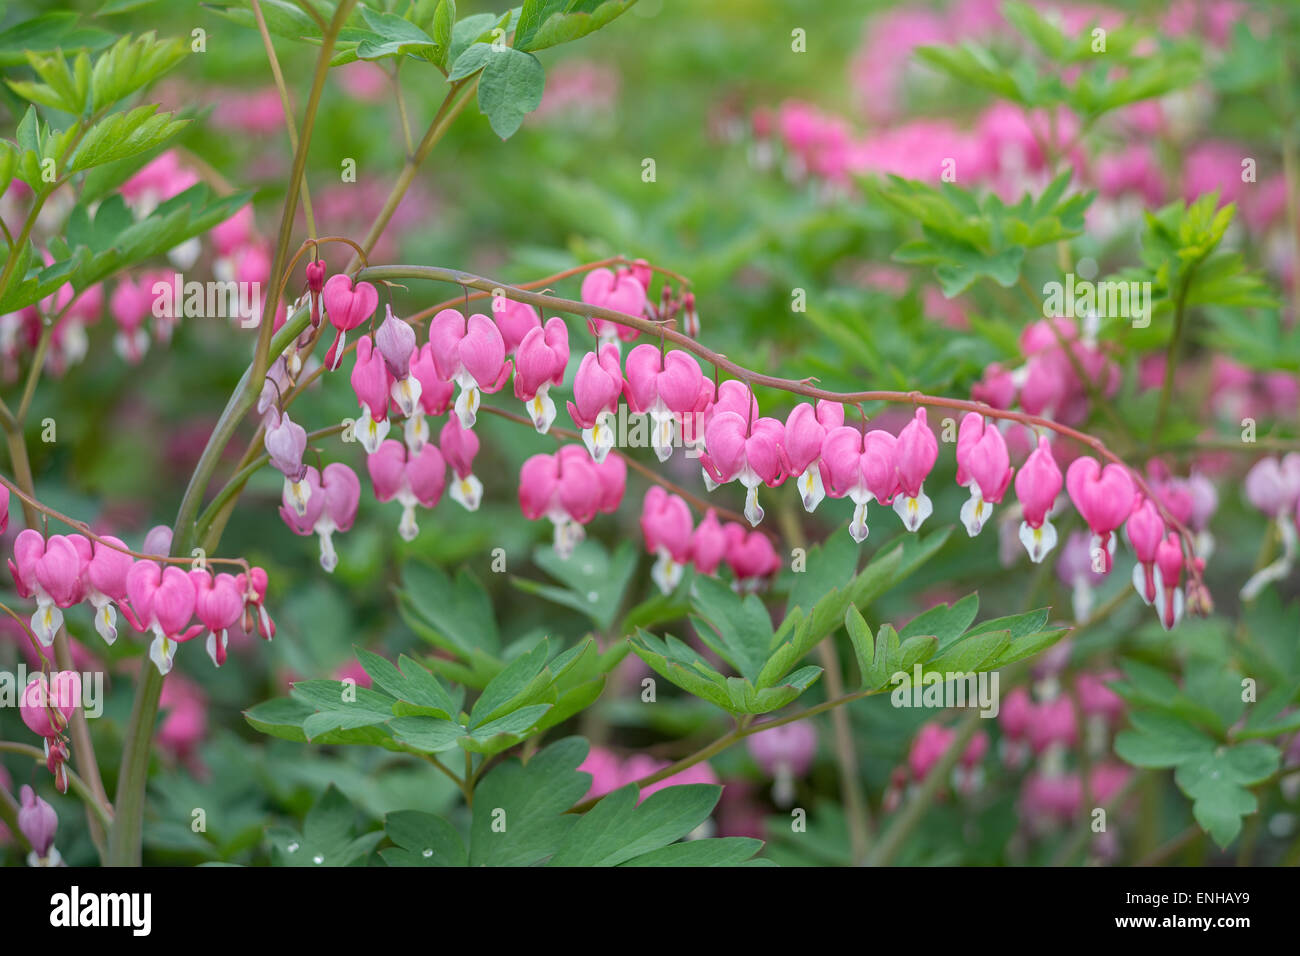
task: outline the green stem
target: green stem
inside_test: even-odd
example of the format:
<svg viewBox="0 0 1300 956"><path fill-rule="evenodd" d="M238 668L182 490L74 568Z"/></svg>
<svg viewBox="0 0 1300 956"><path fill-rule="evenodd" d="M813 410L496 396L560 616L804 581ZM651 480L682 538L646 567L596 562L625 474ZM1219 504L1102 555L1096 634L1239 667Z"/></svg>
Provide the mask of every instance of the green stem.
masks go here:
<svg viewBox="0 0 1300 956"><path fill-rule="evenodd" d="M341 0L322 41L282 216L272 271L272 288L264 309L254 359L230 399L200 459L184 495L173 531L173 554L186 554L193 546L197 532L195 520L208 483L232 434L255 401L275 346L280 352L309 321L306 308L288 320L277 336L273 329L273 317L286 277L282 275L293 227L293 220L313 127L336 38L356 0ZM110 835L108 864L117 866L141 864L143 815L151 743L164 678L146 662L142 681L138 686L126 735L115 803L117 818Z"/></svg>
<svg viewBox="0 0 1300 956"><path fill-rule="evenodd" d="M65 768L70 789L86 804L87 808L105 829L109 828L113 821L113 813L104 803L100 801L85 780L70 769ZM0 741L0 752L7 752L27 756L43 766L47 758L40 748L18 742ZM16 819L10 827L13 832L18 833ZM9 795L0 791L5 797Z"/></svg>

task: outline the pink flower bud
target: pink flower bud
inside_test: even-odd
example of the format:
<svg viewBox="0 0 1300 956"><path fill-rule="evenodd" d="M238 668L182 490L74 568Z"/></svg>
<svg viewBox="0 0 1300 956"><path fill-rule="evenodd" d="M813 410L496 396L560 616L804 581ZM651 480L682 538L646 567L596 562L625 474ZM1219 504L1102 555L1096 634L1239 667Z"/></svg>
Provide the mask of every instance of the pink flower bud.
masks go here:
<svg viewBox="0 0 1300 956"><path fill-rule="evenodd" d="M374 335L375 346L381 355L390 375L399 381L408 377L411 360L417 348L415 331L409 323L393 314L390 304L386 309L386 316Z"/></svg>
<svg viewBox="0 0 1300 956"><path fill-rule="evenodd" d="M53 848L58 822L57 814L51 805L35 794L32 786L24 785L20 792L21 805L18 814L18 827L32 848L32 855L36 861L46 861L51 857L51 853L58 854Z"/></svg>
<svg viewBox="0 0 1300 956"><path fill-rule="evenodd" d="M171 527L166 525L153 526L146 535L141 547L141 553L163 557L169 556L170 552L173 533Z"/></svg>

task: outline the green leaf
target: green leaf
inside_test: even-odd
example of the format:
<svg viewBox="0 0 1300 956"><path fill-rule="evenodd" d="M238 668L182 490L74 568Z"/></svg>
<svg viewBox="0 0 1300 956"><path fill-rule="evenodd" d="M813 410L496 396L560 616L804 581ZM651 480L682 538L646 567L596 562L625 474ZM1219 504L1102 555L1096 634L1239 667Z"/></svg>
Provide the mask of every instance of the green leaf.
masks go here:
<svg viewBox="0 0 1300 956"><path fill-rule="evenodd" d="M700 618L693 618L699 637L745 677L753 681L762 669L772 642L773 634L769 612L759 598L752 594L741 598L721 579L698 575L693 586L692 603Z"/></svg>
<svg viewBox="0 0 1300 956"><path fill-rule="evenodd" d="M932 635L938 639L940 650L944 650L970 627L978 612L979 604L979 595L973 592L950 607L946 604L941 604L931 608L911 620L900 632L900 638L904 639L920 635Z"/></svg>
<svg viewBox="0 0 1300 956"><path fill-rule="evenodd" d="M687 645L670 635L664 641L642 629L629 639L633 651L661 676L689 693L730 711L732 705L725 678L711 667L706 660Z"/></svg>
<svg viewBox="0 0 1300 956"><path fill-rule="evenodd" d="M637 0L525 0L519 15L519 24L515 29L515 48L522 50L539 50L576 40L601 28L634 4Z"/></svg>
<svg viewBox="0 0 1300 956"><path fill-rule="evenodd" d="M526 114L536 109L541 101L545 83L545 71L539 60L531 54L509 47L491 51L487 56L479 82L477 95L480 112L486 115L494 132L503 139L507 139L517 131Z"/></svg>
<svg viewBox="0 0 1300 956"><path fill-rule="evenodd" d="M71 162L71 171L79 171L125 158L157 147L173 139L189 121L174 119L171 113L156 114L157 104L151 104L123 112L111 114L86 132Z"/></svg>
<svg viewBox="0 0 1300 956"><path fill-rule="evenodd" d="M543 639L530 651L514 659L495 677L490 681L472 708L469 725L471 729L477 728L532 701L534 694L551 683L551 675L545 671L549 648L549 640Z"/></svg>
<svg viewBox="0 0 1300 956"><path fill-rule="evenodd" d="M467 569L462 569L453 583L439 568L419 562L409 562L403 567L402 584L399 596L408 611L438 638L434 643L467 659L479 654L494 656L500 651L500 638L490 598L481 584ZM432 639L427 631L420 635Z"/></svg>
<svg viewBox="0 0 1300 956"><path fill-rule="evenodd" d="M553 855L580 818L566 812L586 794L591 785L591 775L576 770L588 753L588 743L581 738L571 737L552 744L533 756L526 765L513 758L497 766L485 775L476 788L472 814L469 862L471 866L532 866Z"/></svg>
<svg viewBox="0 0 1300 956"><path fill-rule="evenodd" d="M436 815L420 811L406 810L390 813L384 818L385 834L397 846L381 850L379 855L390 866L415 866L456 867L465 866L468 861L467 853L460 837L451 825Z"/></svg>
<svg viewBox="0 0 1300 956"><path fill-rule="evenodd" d="M455 722L429 716L404 716L391 719L387 724L391 729L395 740L412 750L423 753L439 753L456 748L466 734L465 728Z"/></svg>
<svg viewBox="0 0 1300 956"><path fill-rule="evenodd" d="M672 843L691 832L708 818L721 794L721 786L698 784L666 787L653 793L637 806L638 788L630 784L605 796L578 821L549 862L548 866L614 866Z"/></svg>
<svg viewBox="0 0 1300 956"><path fill-rule="evenodd" d="M439 48L438 43L417 26L402 17L392 14L375 11L363 6L360 11L372 33L357 44L356 55L361 60L374 60L391 57L430 53L437 57Z"/></svg>
<svg viewBox="0 0 1300 956"><path fill-rule="evenodd" d="M113 41L113 34L100 29L81 25L75 12L59 11L17 23L0 33L0 66L7 67L23 64L29 53L47 53L59 50L97 49Z"/></svg>
<svg viewBox="0 0 1300 956"><path fill-rule="evenodd" d="M452 719L458 711L458 706L433 674L416 662L402 654L398 666L382 657L362 648L356 648L355 652L359 661L376 686L401 701L407 702L421 708L420 712L429 716Z"/></svg>
<svg viewBox="0 0 1300 956"><path fill-rule="evenodd" d="M699 839L676 843L645 853L618 865L626 867L725 867L768 862L763 860L750 860L762 846L762 841L750 838L728 837Z"/></svg>
<svg viewBox="0 0 1300 956"><path fill-rule="evenodd" d="M375 831L352 838L356 812L352 806L335 787L330 786L305 818L302 835L286 828L273 828L267 831L275 851L274 862L282 866L323 866L342 867L360 865L384 836L383 831Z"/></svg>

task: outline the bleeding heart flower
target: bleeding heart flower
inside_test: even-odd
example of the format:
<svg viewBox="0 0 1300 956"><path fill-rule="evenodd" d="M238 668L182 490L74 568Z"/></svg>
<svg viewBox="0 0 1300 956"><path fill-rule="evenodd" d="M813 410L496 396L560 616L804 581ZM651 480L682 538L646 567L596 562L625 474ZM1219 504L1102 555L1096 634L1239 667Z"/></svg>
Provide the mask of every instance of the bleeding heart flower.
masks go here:
<svg viewBox="0 0 1300 956"><path fill-rule="evenodd" d="M25 784L20 791L20 805L17 816L19 829L31 847L27 861L29 866L42 866L53 867L63 865L59 850L53 846L59 818L52 806L37 795L31 786ZM60 790L66 792L66 783Z"/></svg>
<svg viewBox="0 0 1300 956"><path fill-rule="evenodd" d="M54 535L47 541L34 529L26 529L17 536L14 545L14 557L9 563L18 594L24 598L36 596L37 608L31 619L31 629L42 645L49 648L63 623L62 609L80 602L85 594L81 578L83 565L90 556L83 557L74 538L86 541L83 537Z"/></svg>
<svg viewBox="0 0 1300 956"><path fill-rule="evenodd" d="M195 615L208 632L206 640L206 651L216 667L225 663L228 641L228 630L240 621L244 608L244 597L238 578L227 573L221 573L215 576L203 569L195 569L188 572L195 591Z"/></svg>
<svg viewBox="0 0 1300 956"><path fill-rule="evenodd" d="M754 527L762 521L765 513L758 502L757 489L761 483L773 488L783 481L786 475L785 455L783 449L784 425L774 418L761 418L748 422L736 412L727 411L713 416L706 430L706 451L700 458L705 471L719 486L738 478L747 490L745 516Z"/></svg>
<svg viewBox="0 0 1300 956"><path fill-rule="evenodd" d="M1179 586L1184 565L1182 545L1178 534L1171 532L1158 546L1156 556L1157 598L1156 603L1161 623L1165 630L1171 630L1180 620L1184 610L1185 602L1183 590Z"/></svg>
<svg viewBox="0 0 1300 956"><path fill-rule="evenodd" d="M336 336L325 358L325 366L332 371L338 369L346 343L346 333L362 324L372 316L378 306L379 298L377 289L367 281L354 284L350 276L340 273L329 277L323 284L321 296L326 314L337 331Z"/></svg>
<svg viewBox="0 0 1300 956"><path fill-rule="evenodd" d="M728 548L727 536L714 510L710 507L692 535L690 558L697 571L702 574L713 575L725 556Z"/></svg>
<svg viewBox="0 0 1300 956"><path fill-rule="evenodd" d="M860 543L868 537L867 505L874 500L886 505L892 504L898 491L896 459L897 439L887 432L877 429L863 433L850 426L838 426L828 432L821 451L821 468L827 492L834 498L848 497L856 504L849 530L854 540Z"/></svg>
<svg viewBox="0 0 1300 956"><path fill-rule="evenodd" d="M699 397L703 376L698 363L692 355L681 350L670 350L665 356L656 345L644 344L632 349L627 359L625 391L632 411L649 415L651 420L651 445L660 461L667 461L672 455L675 422L679 414L692 411Z"/></svg>
<svg viewBox="0 0 1300 956"><path fill-rule="evenodd" d="M54 671L49 679L43 672L35 675L25 687L19 703L21 718L28 728L42 738L53 738L61 736L82 701L82 688L79 674L74 671Z"/></svg>
<svg viewBox="0 0 1300 956"><path fill-rule="evenodd" d="M455 390L453 382L440 378L434 361L432 343L426 343L417 352L411 363L411 375L417 379L420 385L419 408L405 420L404 439L409 451L417 455L430 437L425 415L442 415L450 406Z"/></svg>
<svg viewBox="0 0 1300 956"><path fill-rule="evenodd" d="M760 531L749 531L738 523L730 522L723 527L727 541L726 560L736 578L736 587L740 592L758 590L781 566L781 562L770 539Z"/></svg>
<svg viewBox="0 0 1300 956"><path fill-rule="evenodd" d="M95 625L98 632L109 645L113 644L117 637L115 602L120 603L127 598L126 577L135 560L126 551L126 546L120 539L110 536L105 536L92 544L92 557L85 567L83 576L86 586L86 596L95 611Z"/></svg>
<svg viewBox="0 0 1300 956"><path fill-rule="evenodd" d="M430 342L439 378L455 382L462 389L455 402L455 410L464 428L473 428L481 401L480 392L493 393L503 388L512 368L505 358L505 344L500 331L490 318L481 314L471 315L467 321L458 310L446 309L436 315L430 325Z"/></svg>
<svg viewBox="0 0 1300 956"><path fill-rule="evenodd" d="M1135 500L1132 512L1127 520L1125 529L1137 560L1133 573L1134 586L1144 603L1150 606L1157 596L1155 564L1159 547L1165 537L1165 526L1154 504L1146 498L1139 497Z"/></svg>
<svg viewBox="0 0 1300 956"><path fill-rule="evenodd" d="M392 380L388 394L404 419L415 413L420 398L421 386L420 380L411 374L411 363L417 351L416 334L410 324L394 315L390 304L386 309L386 318L375 333L375 347L382 356L386 369Z"/></svg>
<svg viewBox="0 0 1300 956"><path fill-rule="evenodd" d="M645 496L640 522L647 550L657 557L651 577L664 594L670 594L680 582L686 565L691 560L693 525L688 505L680 496L668 493L659 485L651 485Z"/></svg>
<svg viewBox="0 0 1300 956"><path fill-rule="evenodd" d="M513 353L531 331L541 327L540 317L536 309L528 304L509 299L502 295L494 295L492 307L493 317L502 336L508 354Z"/></svg>
<svg viewBox="0 0 1300 956"><path fill-rule="evenodd" d="M476 511L481 503L483 487L479 479L473 475L473 461L479 450L480 441L472 430L461 426L456 416L449 416L441 431L439 441L442 456L454 473L450 496L468 511Z"/></svg>
<svg viewBox="0 0 1300 956"><path fill-rule="evenodd" d="M1099 571L1110 572L1115 545L1113 534L1131 513L1135 494L1132 478L1125 467L1112 463L1103 468L1094 458L1083 456L1071 463L1066 476L1067 491L1076 508L1093 532L1093 560Z"/></svg>
<svg viewBox="0 0 1300 956"><path fill-rule="evenodd" d="M582 431L583 440L594 461L603 461L616 439L614 421L620 395L623 389L623 378L617 346L606 344L597 351L584 354L573 384L574 399L568 403L568 410L574 422Z"/></svg>
<svg viewBox="0 0 1300 956"><path fill-rule="evenodd" d="M173 565L162 568L152 560L135 561L128 573L126 583L129 605L123 607L123 613L138 631L152 631L155 636L150 648L150 658L164 676L171 670L177 643L187 642L203 630L202 625L187 628L194 612L196 598L194 585L185 571Z"/></svg>
<svg viewBox="0 0 1300 956"><path fill-rule="evenodd" d="M403 512L399 524L399 533L404 540L411 541L418 535L418 526L415 519L415 506L433 508L439 502L445 486L446 466L442 454L434 444L426 444L418 454L409 455L402 443L391 439L382 443L378 451L367 458L367 466L378 501L385 502L395 499L403 506Z"/></svg>
<svg viewBox="0 0 1300 956"><path fill-rule="evenodd" d="M825 496L820 464L823 444L830 431L844 425L844 407L839 403L819 401L815 407L808 403L797 404L788 417L785 426L784 446L791 477L796 478L803 505L808 513L813 513Z"/></svg>
<svg viewBox="0 0 1300 956"><path fill-rule="evenodd" d="M270 458L270 464L285 476L284 495L300 516L305 514L311 491L310 487L304 480L307 466L303 462L307 439L305 428L291 421L288 414L284 413L273 427L266 429L264 436L264 446Z"/></svg>
<svg viewBox="0 0 1300 956"><path fill-rule="evenodd" d="M933 510L932 502L923 492L923 481L933 467L938 455L938 442L927 423L925 408L917 408L914 419L905 426L899 434L895 448L895 461L900 493L894 500L894 508L908 530L914 533Z"/></svg>
<svg viewBox="0 0 1300 956"><path fill-rule="evenodd" d="M621 270L617 273L605 268L591 270L583 279L580 296L583 302L641 318L646 308L646 289L630 270ZM600 318L594 318L591 324L601 346L618 340L633 341L639 334L636 329Z"/></svg>
<svg viewBox="0 0 1300 956"><path fill-rule="evenodd" d="M1048 516L1063 485L1063 476L1053 457L1050 444L1046 436L1040 436L1037 447L1029 456L1015 477L1015 489L1024 517L1018 534L1033 563L1039 563L1054 548L1057 541L1057 533Z"/></svg>
<svg viewBox="0 0 1300 956"><path fill-rule="evenodd" d="M961 509L961 518L971 538L978 535L991 514L993 505L1001 502L1013 473L1005 440L996 425L987 423L980 413L969 413L963 418L957 440L957 479L959 484L969 485L970 497Z"/></svg>
<svg viewBox="0 0 1300 956"><path fill-rule="evenodd" d="M559 317L552 317L544 327L535 326L525 334L515 350L515 372L513 384L515 397L524 403L538 433L546 434L556 416L555 403L548 395L550 387L562 385L570 354L567 324Z"/></svg>
<svg viewBox="0 0 1300 956"><path fill-rule="evenodd" d="M600 509L604 497L599 466L577 446L564 446L554 455L536 454L524 462L520 474L519 499L522 513L530 520L550 519L554 526L554 549L561 558L569 557L577 543L586 535L582 526L591 520Z"/></svg>
<svg viewBox="0 0 1300 956"><path fill-rule="evenodd" d="M388 434L391 426L388 417L390 392L396 385L383 356L374 346L370 337L363 337L357 342L355 363L350 378L351 383L361 408L361 415L352 425L352 436L361 444L368 454L373 454Z"/></svg>

